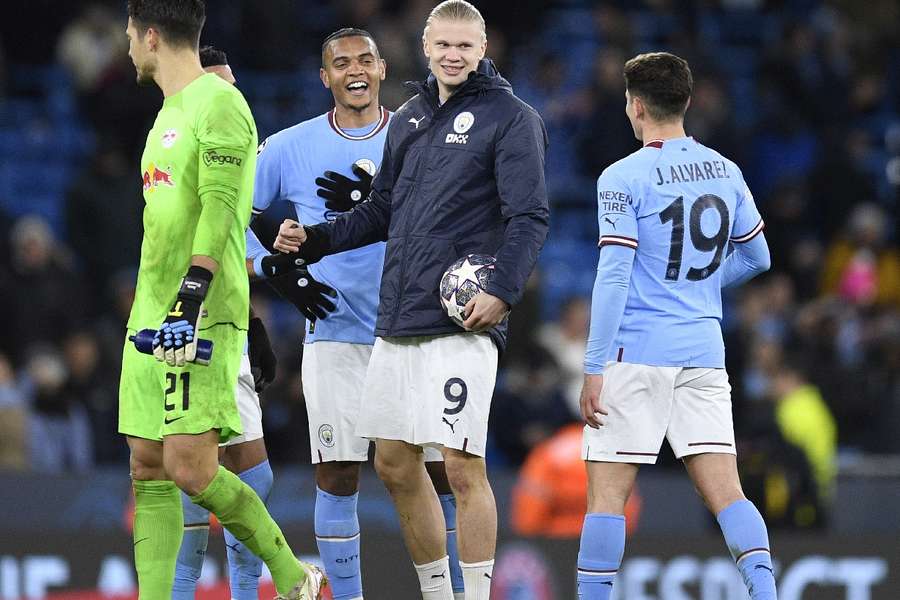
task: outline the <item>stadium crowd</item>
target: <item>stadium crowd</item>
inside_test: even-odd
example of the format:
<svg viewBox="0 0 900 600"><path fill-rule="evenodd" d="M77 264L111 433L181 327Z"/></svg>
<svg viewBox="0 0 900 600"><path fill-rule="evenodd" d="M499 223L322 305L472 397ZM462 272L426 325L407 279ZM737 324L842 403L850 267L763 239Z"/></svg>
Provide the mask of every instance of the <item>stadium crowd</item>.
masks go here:
<svg viewBox="0 0 900 600"><path fill-rule="evenodd" d="M623 61L638 52L665 48L689 59L696 78L686 131L741 164L767 226L773 261L771 272L727 296L724 326L737 432L749 492L764 496L780 480L791 488L790 502L768 508L770 524L823 525L841 456L900 453L900 254L897 244L900 185L900 7L889 0L855 3L848 0L660 0L596 2L522 0L512 12L505 2L478 2L490 24L488 53L521 96L542 114L550 136L547 172L552 205L551 234L528 293L512 314L509 350L503 358L492 415L489 465L518 467L534 447L576 419L596 257L596 177L608 165L638 148L624 113ZM137 169L139 151L161 100L155 88L137 88L124 34L124 2L60 3L38 0L17 8L23 15L0 26L0 247L0 307L5 321L0 343L0 467L53 473L126 462L128 449L115 433L122 334L130 306L140 248L142 199ZM325 110L329 98L318 80L319 43L328 32L348 24L372 31L389 66L381 100L393 110L406 99L402 81L424 77L419 26L433 3L426 0L370 0L323 3L270 0L262 11L255 2L234 0L211 10L203 41L225 49L264 136ZM279 358L279 378L263 395L267 446L274 463L309 464L300 379L302 321L292 308L260 286L253 288L254 309L264 317ZM281 213L253 225L264 242L271 241Z"/></svg>

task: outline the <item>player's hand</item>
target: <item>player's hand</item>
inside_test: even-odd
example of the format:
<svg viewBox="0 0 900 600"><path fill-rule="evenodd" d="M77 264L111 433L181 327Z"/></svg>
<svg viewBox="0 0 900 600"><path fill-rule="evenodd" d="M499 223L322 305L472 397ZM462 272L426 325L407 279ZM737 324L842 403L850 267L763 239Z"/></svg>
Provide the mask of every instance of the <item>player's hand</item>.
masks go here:
<svg viewBox="0 0 900 600"><path fill-rule="evenodd" d="M504 300L484 292L480 292L466 304L464 314L466 318L463 323L463 327L467 330L475 332L485 331L499 324L510 312L510 307Z"/></svg>
<svg viewBox="0 0 900 600"><path fill-rule="evenodd" d="M601 419L609 414L604 407L601 400L601 395L603 384L603 375L597 375L585 374L583 386L580 398L580 405L582 416L590 427L597 429L605 424L605 419Z"/></svg>
<svg viewBox="0 0 900 600"><path fill-rule="evenodd" d="M368 172L357 164L352 164L352 172L359 179L355 180L341 174L326 170L323 177L316 178L315 182L319 187L316 194L326 200L325 205L327 209L337 212L346 212L351 210L360 203L367 199L373 178Z"/></svg>
<svg viewBox="0 0 900 600"><path fill-rule="evenodd" d="M332 299L337 298L337 292L332 288L314 279L307 269L300 268L280 277L272 279L267 279L267 283L284 299L292 304L310 321L326 317L336 306Z"/></svg>
<svg viewBox="0 0 900 600"><path fill-rule="evenodd" d="M191 266L184 278L176 299L163 322L158 329L153 341L153 353L156 359L171 366L183 366L187 362L193 362L196 357L198 334L202 305L213 276L211 272L199 266Z"/></svg>
<svg viewBox="0 0 900 600"><path fill-rule="evenodd" d="M262 276L268 279L280 276L294 271L300 267L304 267L306 263L305 259L301 258L296 252L289 254L277 252L263 258L260 262L260 267L262 272Z"/></svg>
<svg viewBox="0 0 900 600"><path fill-rule="evenodd" d="M279 228L278 234L273 245L275 250L285 253L293 253L298 252L301 246L306 240L306 233L304 228L297 221L290 219L285 219Z"/></svg>
<svg viewBox="0 0 900 600"><path fill-rule="evenodd" d="M254 317L249 320L248 335L248 353L256 393L262 392L275 378L277 371L277 359L272 349L271 344L264 325L260 318Z"/></svg>

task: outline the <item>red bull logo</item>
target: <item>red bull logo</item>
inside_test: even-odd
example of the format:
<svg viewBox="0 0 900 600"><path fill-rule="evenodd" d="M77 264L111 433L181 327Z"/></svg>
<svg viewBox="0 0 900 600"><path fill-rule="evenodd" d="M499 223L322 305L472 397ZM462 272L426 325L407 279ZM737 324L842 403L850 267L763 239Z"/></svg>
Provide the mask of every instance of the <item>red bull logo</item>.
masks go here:
<svg viewBox="0 0 900 600"><path fill-rule="evenodd" d="M159 169L151 162L143 173L143 190L146 192L151 192L160 185L165 185L171 187L175 187L171 166L168 170Z"/></svg>

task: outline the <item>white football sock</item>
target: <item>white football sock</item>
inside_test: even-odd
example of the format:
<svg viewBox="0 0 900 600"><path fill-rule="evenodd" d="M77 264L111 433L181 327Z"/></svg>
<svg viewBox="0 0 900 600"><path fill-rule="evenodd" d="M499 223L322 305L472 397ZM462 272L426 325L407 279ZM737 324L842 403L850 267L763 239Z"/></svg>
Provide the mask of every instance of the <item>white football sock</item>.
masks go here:
<svg viewBox="0 0 900 600"><path fill-rule="evenodd" d="M490 560L477 563L465 563L460 561L464 581L465 597L466 600L489 600L490 595L492 572L494 564L494 560Z"/></svg>
<svg viewBox="0 0 900 600"><path fill-rule="evenodd" d="M421 565L414 565L419 578L421 591L423 600L453 600L453 594L449 566L449 560L448 555L434 562Z"/></svg>

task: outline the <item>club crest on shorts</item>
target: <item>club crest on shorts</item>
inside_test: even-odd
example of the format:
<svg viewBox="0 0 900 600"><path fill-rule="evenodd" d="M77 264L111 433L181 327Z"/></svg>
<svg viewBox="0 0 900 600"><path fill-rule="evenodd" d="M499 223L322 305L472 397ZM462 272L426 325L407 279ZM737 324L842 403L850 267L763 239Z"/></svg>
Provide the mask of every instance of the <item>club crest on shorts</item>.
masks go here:
<svg viewBox="0 0 900 600"><path fill-rule="evenodd" d="M471 128L474 123L475 119L474 115L470 111L465 111L458 114L455 118L453 124L454 131L458 134L462 134L467 132Z"/></svg>
<svg viewBox="0 0 900 600"><path fill-rule="evenodd" d="M318 433L318 437L321 444L326 447L330 448L334 446L334 429L332 425L328 424L324 424L320 426Z"/></svg>

